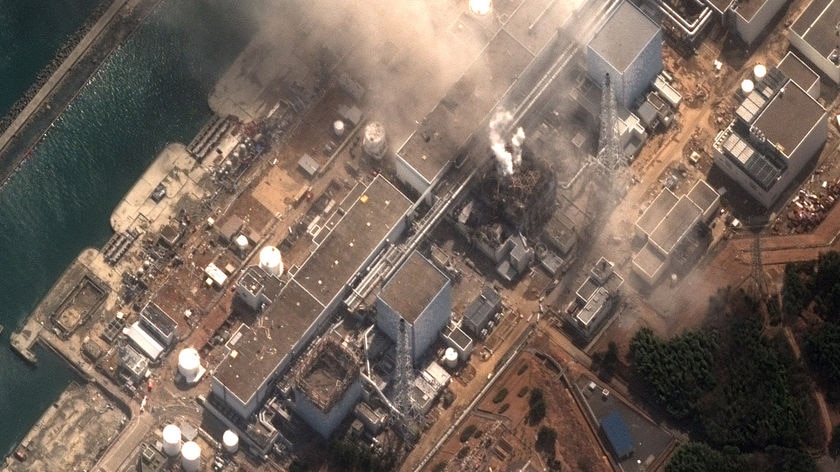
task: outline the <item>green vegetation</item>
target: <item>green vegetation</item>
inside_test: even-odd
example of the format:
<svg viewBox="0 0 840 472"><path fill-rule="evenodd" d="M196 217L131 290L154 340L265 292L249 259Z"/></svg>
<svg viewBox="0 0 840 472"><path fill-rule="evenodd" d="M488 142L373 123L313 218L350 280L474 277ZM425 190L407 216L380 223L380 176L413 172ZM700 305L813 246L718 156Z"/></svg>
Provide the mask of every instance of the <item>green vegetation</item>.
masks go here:
<svg viewBox="0 0 840 472"><path fill-rule="evenodd" d="M462 431L459 437L460 442L464 443L470 439L475 432L477 428L475 424L471 424L466 427Z"/></svg>
<svg viewBox="0 0 840 472"><path fill-rule="evenodd" d="M832 322L823 323L822 329L813 331L805 337L803 351L805 358L819 383L823 386L828 400L833 403L840 403L840 392L837 388L840 383L840 325Z"/></svg>
<svg viewBox="0 0 840 472"><path fill-rule="evenodd" d="M510 406L510 404L509 403L505 403L499 408L498 413L501 414L508 410L508 409Z"/></svg>
<svg viewBox="0 0 840 472"><path fill-rule="evenodd" d="M497 392L492 399L493 404L494 403L501 403L506 397L508 393L508 389L504 387L497 391Z"/></svg>
<svg viewBox="0 0 840 472"><path fill-rule="evenodd" d="M665 472L740 472L745 470L745 466L744 459L738 455L728 455L713 449L704 443L696 442L690 442L680 445L665 468Z"/></svg>
<svg viewBox="0 0 840 472"><path fill-rule="evenodd" d="M700 332L689 332L668 341L659 340L649 328L641 328L630 342L630 351L634 359L636 371L652 388L657 402L676 418L681 419L693 412L700 396L711 389L714 384L712 370L716 345L708 336Z"/></svg>
<svg viewBox="0 0 840 472"><path fill-rule="evenodd" d="M538 432L536 443L536 449L546 454L547 457L552 458L555 456L555 446L558 434L556 430L550 427L542 426Z"/></svg>
<svg viewBox="0 0 840 472"><path fill-rule="evenodd" d="M527 386L525 386L521 388L517 394L518 397L521 398L525 396L528 392L529 391L529 387Z"/></svg>
<svg viewBox="0 0 840 472"><path fill-rule="evenodd" d="M840 425L835 425L832 430L830 441L828 446L828 450L831 457L836 458L840 455Z"/></svg>
<svg viewBox="0 0 840 472"><path fill-rule="evenodd" d="M518 375L520 375L524 373L529 367L529 363L527 362L523 362L518 369L516 373Z"/></svg>
<svg viewBox="0 0 840 472"><path fill-rule="evenodd" d="M533 388L529 398L529 405L528 420L533 424L537 424L545 417L546 411L546 402L542 390L538 388Z"/></svg>
<svg viewBox="0 0 840 472"><path fill-rule="evenodd" d="M442 472L446 469L447 463L444 461L440 461L442 462L438 462L432 469L432 472Z"/></svg>

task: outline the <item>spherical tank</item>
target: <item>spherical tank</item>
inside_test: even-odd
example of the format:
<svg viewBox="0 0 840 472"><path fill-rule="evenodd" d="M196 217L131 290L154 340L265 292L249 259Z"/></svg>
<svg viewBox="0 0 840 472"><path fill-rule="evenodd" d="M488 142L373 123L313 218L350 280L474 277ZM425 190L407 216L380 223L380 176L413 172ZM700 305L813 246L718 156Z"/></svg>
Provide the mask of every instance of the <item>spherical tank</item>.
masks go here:
<svg viewBox="0 0 840 472"><path fill-rule="evenodd" d="M280 250L273 246L266 246L260 251L259 260L259 267L261 268L271 275L278 276L283 273L284 267Z"/></svg>
<svg viewBox="0 0 840 472"><path fill-rule="evenodd" d="M457 351L453 348L450 347L445 350L444 357L444 362L446 366L450 368L454 368L457 364L458 360L458 355Z"/></svg>
<svg viewBox="0 0 840 472"><path fill-rule="evenodd" d="M754 84L752 80L746 79L741 83L741 88L744 93L749 93L753 91L754 89Z"/></svg>
<svg viewBox="0 0 840 472"><path fill-rule="evenodd" d="M237 434L230 430L226 430L223 434L222 442L224 450L229 453L235 453L238 449L239 439Z"/></svg>
<svg viewBox="0 0 840 472"><path fill-rule="evenodd" d="M363 148L367 154L376 159L381 159L385 154L387 146L385 128L380 122L375 121L368 124L364 129Z"/></svg>
<svg viewBox="0 0 840 472"><path fill-rule="evenodd" d="M164 453L171 457L175 456L179 453L181 446L181 432L179 427L173 424L170 424L164 427L162 435L163 443L163 449Z"/></svg>
<svg viewBox="0 0 840 472"><path fill-rule="evenodd" d="M193 441L189 441L184 443L181 449L182 467L187 472L196 472L200 470L201 449L199 445Z"/></svg>
<svg viewBox="0 0 840 472"><path fill-rule="evenodd" d="M761 80L766 76L767 70L765 66L761 64L756 64L758 65L755 65L753 70L754 74L754 77L756 81L760 81Z"/></svg>
<svg viewBox="0 0 840 472"><path fill-rule="evenodd" d="M180 351L178 359L178 370L181 375L183 375L188 382L192 381L196 376L200 369L200 356L196 349L192 348L186 348Z"/></svg>

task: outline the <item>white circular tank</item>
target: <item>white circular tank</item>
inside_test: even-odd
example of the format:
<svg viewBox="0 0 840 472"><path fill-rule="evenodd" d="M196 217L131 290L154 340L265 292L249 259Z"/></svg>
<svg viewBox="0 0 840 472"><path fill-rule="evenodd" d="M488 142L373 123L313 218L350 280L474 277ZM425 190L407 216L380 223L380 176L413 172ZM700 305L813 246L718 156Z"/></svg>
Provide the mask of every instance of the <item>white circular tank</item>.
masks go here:
<svg viewBox="0 0 840 472"><path fill-rule="evenodd" d="M248 244L248 238L245 236L240 234L240 235L236 237L235 242L236 245L239 250L244 250L247 248Z"/></svg>
<svg viewBox="0 0 840 472"><path fill-rule="evenodd" d="M193 441L189 441L184 443L181 449L182 467L187 472L197 472L200 470L201 462L201 449L199 445Z"/></svg>
<svg viewBox="0 0 840 472"><path fill-rule="evenodd" d="M225 452L233 454L238 450L239 439L237 434L230 430L227 430L223 433L222 442Z"/></svg>
<svg viewBox="0 0 840 472"><path fill-rule="evenodd" d="M767 70L765 66L761 64L756 64L753 69L755 81L759 81L761 80L766 76Z"/></svg>
<svg viewBox="0 0 840 472"><path fill-rule="evenodd" d="M163 445L163 450L165 454L171 457L177 456L181 448L181 432L179 427L173 424L170 424L165 426L162 433Z"/></svg>
<svg viewBox="0 0 840 472"><path fill-rule="evenodd" d="M453 368L457 365L459 357L457 351L453 348L450 347L445 350L444 357L444 362L446 367Z"/></svg>
<svg viewBox="0 0 840 472"><path fill-rule="evenodd" d="M752 80L746 79L742 81L741 85L741 89L744 93L748 94L754 90L754 84Z"/></svg>
<svg viewBox="0 0 840 472"><path fill-rule="evenodd" d="M268 273L275 276L279 276L283 273L284 267L280 250L273 246L266 246L260 251L259 260L259 267L266 271Z"/></svg>
<svg viewBox="0 0 840 472"><path fill-rule="evenodd" d="M192 348L186 348L180 351L178 359L178 371L185 378L188 383L193 381L198 374L200 369L200 356L196 349Z"/></svg>
<svg viewBox="0 0 840 472"><path fill-rule="evenodd" d="M341 120L336 120L333 124L333 133L338 137L344 136L343 135L345 131L345 125L343 121Z"/></svg>
<svg viewBox="0 0 840 472"><path fill-rule="evenodd" d="M386 151L387 145L385 129L382 123L374 121L365 126L363 140L363 148L366 153L377 160L382 158Z"/></svg>

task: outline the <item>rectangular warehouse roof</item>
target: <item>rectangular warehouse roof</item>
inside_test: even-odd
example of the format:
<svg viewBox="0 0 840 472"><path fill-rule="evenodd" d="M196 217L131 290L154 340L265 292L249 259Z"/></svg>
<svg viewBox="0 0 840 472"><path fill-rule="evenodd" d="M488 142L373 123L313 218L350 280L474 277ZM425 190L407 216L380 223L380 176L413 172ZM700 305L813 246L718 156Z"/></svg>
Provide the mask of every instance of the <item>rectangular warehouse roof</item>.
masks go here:
<svg viewBox="0 0 840 472"><path fill-rule="evenodd" d="M261 325L258 330L243 326L239 339L230 343L231 351L216 369L215 378L244 403L248 402L288 356L311 327L325 314L326 308L345 286L373 251L402 220L410 204L407 198L383 177L377 176L363 192L351 192L355 201L352 205L342 202L349 210L291 280L285 286L261 318Z"/></svg>
<svg viewBox="0 0 840 472"><path fill-rule="evenodd" d="M789 51L777 67L784 75L792 80L804 90L809 90L814 84L820 80L819 75L809 67L793 52Z"/></svg>
<svg viewBox="0 0 840 472"><path fill-rule="evenodd" d="M700 217L702 213L700 208L684 195L678 201L649 236L651 242L665 254L670 254L683 238L693 227Z"/></svg>
<svg viewBox="0 0 840 472"><path fill-rule="evenodd" d="M617 70L623 72L635 59L649 42L654 40L660 28L629 2L625 1L610 17L600 30L590 42L589 47Z"/></svg>
<svg viewBox="0 0 840 472"><path fill-rule="evenodd" d="M416 251L414 251L399 270L383 288L379 295L382 300L408 322L413 323L448 282L448 278L430 262Z"/></svg>
<svg viewBox="0 0 840 472"><path fill-rule="evenodd" d="M648 241L633 258L633 263L636 268L651 280L656 280L665 266L666 257Z"/></svg>
<svg viewBox="0 0 840 472"><path fill-rule="evenodd" d="M814 0L803 12L790 28L814 48L821 56L828 57L837 45L836 27L840 20L840 3L835 0Z"/></svg>
<svg viewBox="0 0 840 472"><path fill-rule="evenodd" d="M315 252L307 260L295 276L295 280L324 305L328 305L355 273L376 247L380 245L396 225L402 221L411 203L401 192L383 177L377 176Z"/></svg>
<svg viewBox="0 0 840 472"><path fill-rule="evenodd" d="M768 142L774 144L779 151L787 157L791 155L819 121L824 119L825 109L799 86L795 82L789 81L778 94L777 93L755 122L755 126L761 131Z"/></svg>
<svg viewBox="0 0 840 472"><path fill-rule="evenodd" d="M674 193L668 189L664 189L653 201L639 218L636 223L637 228L644 234L648 236L652 233L663 219L678 201L678 199Z"/></svg>
<svg viewBox="0 0 840 472"><path fill-rule="evenodd" d="M707 214L712 208L718 205L720 196L705 180L699 179L686 195L692 202L700 208L703 214Z"/></svg>

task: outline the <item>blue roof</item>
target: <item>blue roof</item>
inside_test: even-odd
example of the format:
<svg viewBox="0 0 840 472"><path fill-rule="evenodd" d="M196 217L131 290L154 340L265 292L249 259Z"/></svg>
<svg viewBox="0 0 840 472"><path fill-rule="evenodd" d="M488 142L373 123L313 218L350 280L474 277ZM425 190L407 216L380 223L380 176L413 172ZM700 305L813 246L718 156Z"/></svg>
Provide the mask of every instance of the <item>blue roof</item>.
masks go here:
<svg viewBox="0 0 840 472"><path fill-rule="evenodd" d="M633 451L635 442L631 435L623 418L619 412L615 411L601 420L601 427L607 438L613 451L618 458L623 458L629 455Z"/></svg>

